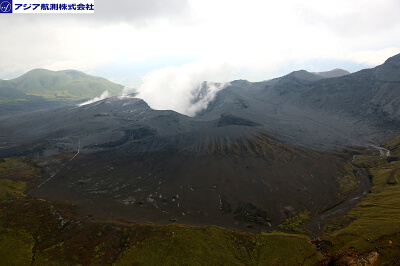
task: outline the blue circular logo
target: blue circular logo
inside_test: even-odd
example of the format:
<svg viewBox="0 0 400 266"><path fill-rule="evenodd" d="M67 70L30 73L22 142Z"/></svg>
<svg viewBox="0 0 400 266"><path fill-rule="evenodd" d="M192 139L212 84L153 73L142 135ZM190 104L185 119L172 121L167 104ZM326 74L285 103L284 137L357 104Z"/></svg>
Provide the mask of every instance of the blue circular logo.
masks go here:
<svg viewBox="0 0 400 266"><path fill-rule="evenodd" d="M2 13L6 13L10 12L12 7L11 3L7 1L3 1L0 5L0 9Z"/></svg>

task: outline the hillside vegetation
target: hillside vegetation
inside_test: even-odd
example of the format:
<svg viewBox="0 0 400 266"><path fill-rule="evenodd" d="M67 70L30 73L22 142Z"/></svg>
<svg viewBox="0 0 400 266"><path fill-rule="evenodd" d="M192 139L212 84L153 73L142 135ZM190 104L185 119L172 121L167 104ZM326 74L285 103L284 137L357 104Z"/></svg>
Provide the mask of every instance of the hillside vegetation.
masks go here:
<svg viewBox="0 0 400 266"><path fill-rule="evenodd" d="M382 157L372 156L359 156L354 159L353 164L366 169L369 173L372 183L372 187L369 193L343 218L333 223L327 228L328 234L325 239L331 242L333 252L342 255L347 253L356 254L362 257L366 257L372 253L377 254L377 261L378 265L396 265L400 263L400 163L399 159L400 155L400 136L385 143L384 146L391 151L391 155Z"/></svg>
<svg viewBox="0 0 400 266"><path fill-rule="evenodd" d="M4 80L0 81L0 103L26 102L31 101L39 101L43 100L52 101L74 101L84 99L93 98L99 96L106 90L112 95L118 95L124 87L111 82L106 79L89 75L75 70L52 71L43 69L34 69L17 78L10 80Z"/></svg>

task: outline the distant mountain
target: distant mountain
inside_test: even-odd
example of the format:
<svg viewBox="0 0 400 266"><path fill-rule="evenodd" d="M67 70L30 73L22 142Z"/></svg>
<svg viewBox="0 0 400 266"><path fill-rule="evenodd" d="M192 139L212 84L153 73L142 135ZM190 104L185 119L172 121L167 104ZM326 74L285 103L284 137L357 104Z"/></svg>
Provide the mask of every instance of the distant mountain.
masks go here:
<svg viewBox="0 0 400 266"><path fill-rule="evenodd" d="M0 103L22 102L46 100L47 101L73 101L92 98L101 95L104 91L108 90L111 95L116 95L121 92L123 86L111 82L103 78L93 76L74 70L53 71L42 69L34 69L19 77L11 80L4 80L0 81Z"/></svg>
<svg viewBox="0 0 400 266"><path fill-rule="evenodd" d="M345 70L337 68L329 71L321 72L312 72L313 74L321 76L327 78L341 77L342 76L348 75L351 73Z"/></svg>

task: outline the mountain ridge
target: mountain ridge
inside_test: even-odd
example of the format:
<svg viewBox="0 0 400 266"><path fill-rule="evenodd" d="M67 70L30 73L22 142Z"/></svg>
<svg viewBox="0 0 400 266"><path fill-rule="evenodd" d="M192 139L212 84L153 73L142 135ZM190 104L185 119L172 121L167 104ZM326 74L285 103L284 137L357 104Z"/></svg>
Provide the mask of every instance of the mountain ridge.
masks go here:
<svg viewBox="0 0 400 266"><path fill-rule="evenodd" d="M338 68L336 68L329 71L315 72L311 72L311 73L327 78L331 78L338 77L350 74L352 74L346 70Z"/></svg>
<svg viewBox="0 0 400 266"><path fill-rule="evenodd" d="M400 97L400 54L390 58L383 64L371 69L365 69L342 77L323 80L311 86L307 92L302 97L303 103L315 108L326 109L337 112L345 112L354 116L368 118L372 116L376 117L375 120L382 119L391 123L400 121Z"/></svg>
<svg viewBox="0 0 400 266"><path fill-rule="evenodd" d="M305 71L296 71L284 76L270 80L256 83L234 82L223 90L219 91L206 109L197 114L198 119L209 120L218 118L222 114L228 114L263 124L267 130L283 140L295 145L310 147L317 149L325 148L329 150L346 146L361 146L375 143L375 145L399 133L400 111L400 82L400 70L395 67L399 64L400 56L398 55L389 59L383 64L374 68L362 70L348 75L332 78L324 78Z"/></svg>

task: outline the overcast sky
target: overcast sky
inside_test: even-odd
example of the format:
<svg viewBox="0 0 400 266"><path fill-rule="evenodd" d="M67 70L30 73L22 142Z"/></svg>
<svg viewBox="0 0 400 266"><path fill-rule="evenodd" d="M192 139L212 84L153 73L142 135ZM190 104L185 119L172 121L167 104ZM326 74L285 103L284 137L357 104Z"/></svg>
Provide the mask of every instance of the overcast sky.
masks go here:
<svg viewBox="0 0 400 266"><path fill-rule="evenodd" d="M250 0L244 1L224 0L95 0L95 14L0 14L0 79L14 78L34 68L44 68L52 70L75 69L91 74L104 77L127 86L146 87L155 90L164 85L168 88L192 85L204 80L222 82L237 79L247 79L253 81L264 80L280 76L295 70L323 71L338 67L353 71L382 64L387 57L400 53L400 0L290 0L274 1Z"/></svg>

